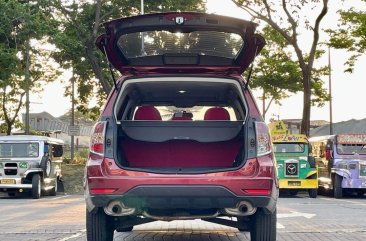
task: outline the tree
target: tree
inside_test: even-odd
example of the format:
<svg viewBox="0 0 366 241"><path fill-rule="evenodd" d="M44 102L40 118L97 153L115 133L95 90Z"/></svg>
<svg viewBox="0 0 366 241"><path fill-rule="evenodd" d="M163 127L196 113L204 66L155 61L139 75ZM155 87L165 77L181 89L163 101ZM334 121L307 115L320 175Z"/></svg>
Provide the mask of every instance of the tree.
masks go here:
<svg viewBox="0 0 366 241"><path fill-rule="evenodd" d="M344 11L339 11L341 17L338 26L337 30L328 29L327 31L330 36L330 46L339 49L345 49L352 53L351 57L347 60L346 64L347 68L346 68L345 72L352 72L356 60L360 56L366 52L366 11L357 11L354 7ZM360 0L362 1L366 3L366 0Z"/></svg>
<svg viewBox="0 0 366 241"><path fill-rule="evenodd" d="M23 2L12 0L0 2L0 8L2 13L0 19L0 69L2 70L0 74L0 90L1 118L4 122L1 128L9 135L14 125L19 125L18 115L20 110L24 103L24 99L27 89L35 91L39 91L40 88L39 81L47 77L47 80L52 80L49 74L54 73L48 69L50 61L43 59L47 55L41 48L37 49L32 43L38 39L42 40L48 30L47 16L42 14L36 2Z"/></svg>
<svg viewBox="0 0 366 241"><path fill-rule="evenodd" d="M301 70L304 96L303 103L303 112L301 129L301 133L309 135L310 125L311 97L311 79L313 72L313 67L316 56L319 52L317 51L319 39L320 23L328 11L328 0L303 0L294 2L294 1L283 0L279 1L269 0L232 0L255 19L262 21L266 23L283 36L287 43L288 44L293 47ZM310 31L312 38L310 49L311 50L305 51L301 48L298 37L301 32ZM310 20L301 14L306 11L310 11L314 13L317 8L321 8L315 19L313 25L311 25Z"/></svg>
<svg viewBox="0 0 366 241"><path fill-rule="evenodd" d="M55 44L59 50L53 55L63 68L72 69L74 77L77 82L77 91L79 95L77 107L79 111L88 112L86 107L90 98L96 93L98 97L98 106L91 108L93 110L99 110L99 107L105 100L106 95L110 92L112 85L109 71L104 56L95 45L95 40L104 30L101 26L102 22L117 18L139 14L140 0L126 1L128 0L118 1L114 0L106 1L63 1L60 0L52 2L52 6L54 14L54 20L58 21L59 29L52 35L51 42ZM203 9L202 0L178 0L174 1L168 0L159 1L149 0L145 0L145 12L167 11L180 10L184 11L191 10Z"/></svg>
<svg viewBox="0 0 366 241"><path fill-rule="evenodd" d="M263 89L263 94L262 98L263 102L263 117L265 118L266 113L270 106L274 102L280 105L280 101L288 97L290 93L296 93L303 90L302 81L302 73L298 62L293 59L293 54L290 50L288 44L282 35L268 25L262 29L261 33L265 38L267 43L265 47L261 52L257 59L250 83L252 88L259 88ZM329 100L329 96L323 87L323 83L320 77L328 73L328 67L314 68L311 80L312 93L313 97L312 101L312 105L323 106L325 101ZM265 104L265 100L269 100L267 105ZM321 54L316 55L318 58Z"/></svg>

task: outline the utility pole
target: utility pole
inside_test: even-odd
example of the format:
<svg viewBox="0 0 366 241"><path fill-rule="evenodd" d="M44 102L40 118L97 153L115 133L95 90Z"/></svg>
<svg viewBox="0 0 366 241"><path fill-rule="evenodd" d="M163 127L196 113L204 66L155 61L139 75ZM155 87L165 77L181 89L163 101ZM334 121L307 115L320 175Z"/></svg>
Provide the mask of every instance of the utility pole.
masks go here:
<svg viewBox="0 0 366 241"><path fill-rule="evenodd" d="M72 84L71 92L72 90L71 97L71 101L72 105L71 112L71 122L70 124L73 129L74 125L74 116L75 118L74 111L74 104L75 100L74 99L74 85L75 79L73 75L71 78L71 86ZM71 134L71 162L73 162L74 158L74 134Z"/></svg>
<svg viewBox="0 0 366 241"><path fill-rule="evenodd" d="M328 45L328 59L329 77L329 98L330 96L329 105L329 114L330 124L329 131L330 135L333 135L333 128L332 111L332 87L331 70L332 72L331 65L331 55L330 48Z"/></svg>
<svg viewBox="0 0 366 241"><path fill-rule="evenodd" d="M26 43L26 60L25 73L26 91L26 106L25 125L25 134L28 135L30 134L30 126L29 128L30 120L29 112L30 110L30 102L29 98L30 84L30 46L29 39Z"/></svg>

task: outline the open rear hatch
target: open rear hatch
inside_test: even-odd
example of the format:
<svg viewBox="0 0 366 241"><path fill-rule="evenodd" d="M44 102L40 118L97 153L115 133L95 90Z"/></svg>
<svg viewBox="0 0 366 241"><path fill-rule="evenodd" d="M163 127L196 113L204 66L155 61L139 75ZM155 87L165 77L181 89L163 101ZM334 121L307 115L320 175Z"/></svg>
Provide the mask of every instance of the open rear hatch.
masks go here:
<svg viewBox="0 0 366 241"><path fill-rule="evenodd" d="M203 13L196 13L183 12L179 13L162 13L142 15L114 20L104 23L107 32L97 38L96 43L100 50L106 54L112 65L122 73L128 72L136 74L147 73L201 73L210 72L227 74L235 72L241 74L250 64L266 43L262 36L255 34L256 24L239 19Z"/></svg>

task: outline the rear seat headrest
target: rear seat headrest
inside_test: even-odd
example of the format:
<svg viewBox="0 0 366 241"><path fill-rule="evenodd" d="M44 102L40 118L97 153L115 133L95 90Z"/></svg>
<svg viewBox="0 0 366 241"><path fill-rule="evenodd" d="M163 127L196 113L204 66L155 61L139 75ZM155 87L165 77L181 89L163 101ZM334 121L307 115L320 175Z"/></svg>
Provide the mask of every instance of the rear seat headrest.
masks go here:
<svg viewBox="0 0 366 241"><path fill-rule="evenodd" d="M230 120L230 116L229 113L225 108L221 107L214 107L210 108L206 111L204 116L204 120Z"/></svg>
<svg viewBox="0 0 366 241"><path fill-rule="evenodd" d="M136 111L134 116L134 120L162 120L160 113L155 107L151 106L140 106Z"/></svg>

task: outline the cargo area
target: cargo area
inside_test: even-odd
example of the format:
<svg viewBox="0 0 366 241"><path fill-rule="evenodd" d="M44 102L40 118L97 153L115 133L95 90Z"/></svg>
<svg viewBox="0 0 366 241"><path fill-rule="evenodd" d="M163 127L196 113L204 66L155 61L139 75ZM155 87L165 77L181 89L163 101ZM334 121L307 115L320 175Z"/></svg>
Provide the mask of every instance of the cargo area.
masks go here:
<svg viewBox="0 0 366 241"><path fill-rule="evenodd" d="M119 159L124 161L124 165L129 167L162 168L227 168L240 165L240 161L243 144L243 138L240 134L242 124L237 122L231 123L167 123L153 123L149 122L141 123L135 123L131 122L122 124L123 132L125 136L120 137L119 143L122 151ZM145 136L147 132L151 136Z"/></svg>
<svg viewBox="0 0 366 241"><path fill-rule="evenodd" d="M158 81L132 82L126 85L125 96L120 96L121 100L117 103L118 136L116 152L118 163L124 168L139 169L156 172L180 173L201 172L209 172L220 169L224 170L241 166L245 160L245 154L244 144L246 130L244 121L246 111L238 87L233 80L218 82L207 80L203 81L182 81L162 82Z"/></svg>

